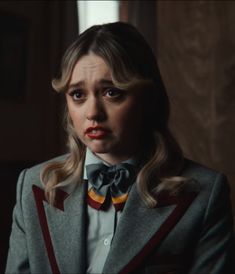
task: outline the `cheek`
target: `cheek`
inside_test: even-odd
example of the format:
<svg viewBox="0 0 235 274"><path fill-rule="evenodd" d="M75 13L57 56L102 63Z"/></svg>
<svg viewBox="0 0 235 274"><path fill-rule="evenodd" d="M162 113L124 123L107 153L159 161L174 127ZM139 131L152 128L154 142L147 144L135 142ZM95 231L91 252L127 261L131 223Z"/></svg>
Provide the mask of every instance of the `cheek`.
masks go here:
<svg viewBox="0 0 235 274"><path fill-rule="evenodd" d="M67 99L67 104L68 112L72 121L74 125L78 123L78 122L81 118L81 114L80 111L81 113L80 109L73 104L70 99Z"/></svg>
<svg viewBox="0 0 235 274"><path fill-rule="evenodd" d="M123 109L114 116L115 118L115 125L122 131L127 134L128 132L128 134L133 132L133 134L140 131L143 124L143 112L139 106L135 104L136 105Z"/></svg>
<svg viewBox="0 0 235 274"><path fill-rule="evenodd" d="M71 114L71 118L73 123L73 125L77 132L81 131L82 127L82 121L81 116L77 113L75 112Z"/></svg>
<svg viewBox="0 0 235 274"><path fill-rule="evenodd" d="M76 109L69 107L71 108L68 108L69 115L72 121L73 126L76 132L79 133L81 130L82 120L82 116L80 112Z"/></svg>

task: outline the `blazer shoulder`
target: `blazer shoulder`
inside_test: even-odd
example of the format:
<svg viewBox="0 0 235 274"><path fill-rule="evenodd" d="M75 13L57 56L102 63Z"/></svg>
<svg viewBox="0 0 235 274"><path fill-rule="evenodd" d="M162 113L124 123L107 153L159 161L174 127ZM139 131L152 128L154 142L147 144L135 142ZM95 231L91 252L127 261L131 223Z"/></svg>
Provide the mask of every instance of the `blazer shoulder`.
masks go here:
<svg viewBox="0 0 235 274"><path fill-rule="evenodd" d="M68 154L63 154L65 155L61 155L46 161L35 165L31 167L27 168L27 170L28 174L35 175L37 176L47 164L54 162L62 162L66 160L66 158L70 155Z"/></svg>
<svg viewBox="0 0 235 274"><path fill-rule="evenodd" d="M228 185L226 176L223 173L216 170L208 167L202 164L196 162L189 159L185 159L185 161L181 176L188 178L197 183L200 187L205 188L213 188L215 184L218 185Z"/></svg>
<svg viewBox="0 0 235 274"><path fill-rule="evenodd" d="M183 173L202 174L200 173L207 174L209 176L214 176L220 173L220 172L214 169L208 167L202 164L186 158L184 161Z"/></svg>
<svg viewBox="0 0 235 274"><path fill-rule="evenodd" d="M40 187L40 188L44 188L42 181L41 183L40 174L41 172L46 165L53 162L61 162L65 160L70 155L68 154L64 154L51 159L33 166L28 168L24 169L21 173L18 180L18 189L21 188L21 191L25 192L26 193L30 191L31 191L33 185L36 185Z"/></svg>

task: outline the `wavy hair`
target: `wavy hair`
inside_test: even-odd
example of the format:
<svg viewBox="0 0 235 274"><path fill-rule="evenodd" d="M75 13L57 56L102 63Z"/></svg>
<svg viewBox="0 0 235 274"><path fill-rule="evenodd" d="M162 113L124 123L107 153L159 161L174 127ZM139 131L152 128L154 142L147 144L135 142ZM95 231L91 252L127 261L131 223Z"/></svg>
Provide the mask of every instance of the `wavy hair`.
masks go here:
<svg viewBox="0 0 235 274"><path fill-rule="evenodd" d="M60 93L66 93L69 85L74 66L81 57L91 52L101 57L108 65L111 71L111 75L115 86L122 89L134 89L139 88L143 89L146 98L145 105L146 111L145 115L146 137L146 142L145 161L140 170L137 177L137 187L140 195L145 203L150 207L156 206L157 202L157 193L163 190L174 192L178 192L184 183L185 179L179 176L181 170L183 165L183 156L180 148L170 132L168 127L169 111L169 101L166 92L159 70L156 59L151 49L141 34L131 24L120 22L99 25L94 25L81 34L77 38L64 54L61 65L61 73L60 77L52 81L52 85L55 90ZM64 117L65 125L68 136L68 144L69 152L68 156L64 161L56 162L49 162L44 168L41 173L41 178L45 186L46 197L50 203L54 203L55 199L56 189L67 184L71 184L82 183L82 177L85 154L85 145L80 141L75 132L67 107L65 107L65 113Z"/></svg>

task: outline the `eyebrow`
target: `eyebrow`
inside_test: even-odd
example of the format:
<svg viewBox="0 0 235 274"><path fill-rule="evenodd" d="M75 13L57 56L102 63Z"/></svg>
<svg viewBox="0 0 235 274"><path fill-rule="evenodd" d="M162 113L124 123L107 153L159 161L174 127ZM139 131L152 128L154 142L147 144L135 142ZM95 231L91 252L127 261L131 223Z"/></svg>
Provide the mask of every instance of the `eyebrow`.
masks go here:
<svg viewBox="0 0 235 274"><path fill-rule="evenodd" d="M113 81L111 80L105 79L101 79L98 83L102 85L113 85Z"/></svg>
<svg viewBox="0 0 235 274"><path fill-rule="evenodd" d="M114 85L112 80L106 79L100 79L98 82L99 85L104 85L102 86L109 85L107 86ZM68 86L68 90L72 88L85 86L84 85L84 81L80 81L78 82L72 83Z"/></svg>

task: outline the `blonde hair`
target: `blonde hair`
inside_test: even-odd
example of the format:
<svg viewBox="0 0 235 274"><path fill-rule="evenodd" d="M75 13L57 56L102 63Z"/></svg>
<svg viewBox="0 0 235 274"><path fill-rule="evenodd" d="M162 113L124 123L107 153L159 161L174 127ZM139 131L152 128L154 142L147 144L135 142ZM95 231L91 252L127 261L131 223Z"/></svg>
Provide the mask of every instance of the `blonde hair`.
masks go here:
<svg viewBox="0 0 235 274"><path fill-rule="evenodd" d="M79 58L92 52L97 55L103 58L110 68L113 81L115 86L122 89L134 89L138 88L143 90L146 98L145 105L145 128L144 132L148 132L147 140L148 146L146 150L145 162L138 174L137 179L137 185L138 191L144 202L150 207L156 206L157 202L157 198L156 194L163 190L177 193L185 183L185 178L180 177L179 175L183 165L183 158L181 150L168 129L169 107L169 101L160 74L155 57L147 43L137 30L129 24L120 22L106 24L93 26L80 35L76 40L67 50L62 60L61 76L52 81L53 88L60 93L66 93L67 91L73 69ZM68 141L69 155L64 161L58 162L49 162L44 168L41 173L41 179L45 185L45 191L48 201L53 204L55 200L56 189L67 184L71 184L82 183L82 177L85 155L85 145L78 139L66 106L64 119L68 136Z"/></svg>

